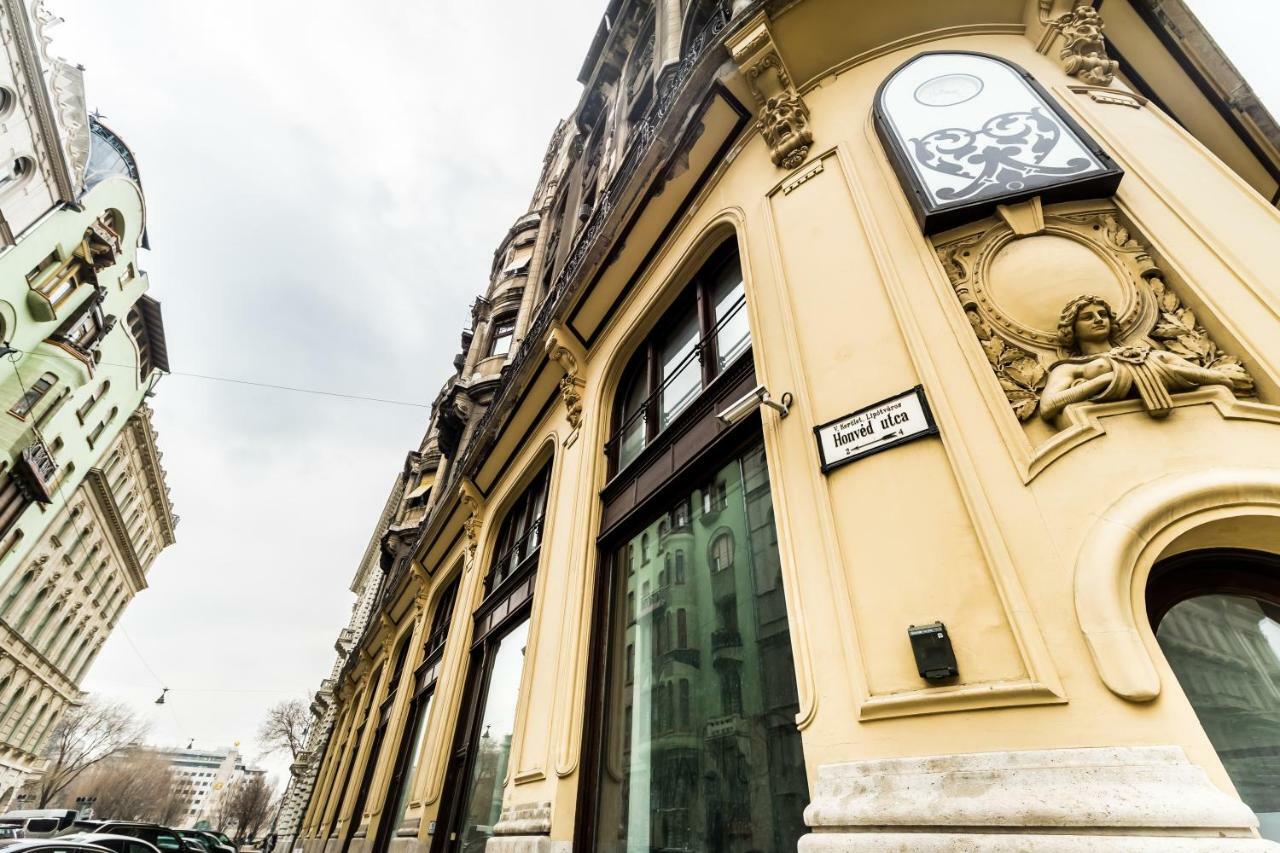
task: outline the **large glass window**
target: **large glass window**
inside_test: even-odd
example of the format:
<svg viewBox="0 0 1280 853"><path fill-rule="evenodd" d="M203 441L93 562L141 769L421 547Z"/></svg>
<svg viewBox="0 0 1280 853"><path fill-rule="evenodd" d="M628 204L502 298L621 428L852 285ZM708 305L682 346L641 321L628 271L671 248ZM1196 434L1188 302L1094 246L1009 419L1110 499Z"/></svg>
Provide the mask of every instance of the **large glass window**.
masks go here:
<svg viewBox="0 0 1280 853"><path fill-rule="evenodd" d="M1240 796L1258 816L1262 837L1280 842L1280 606L1270 600L1245 594L1209 593L1186 598L1173 605L1159 622L1156 639Z"/></svg>
<svg viewBox="0 0 1280 853"><path fill-rule="evenodd" d="M593 850L617 853L636 851L793 851L805 828L802 813L809 796L796 717L798 702L764 451L757 446L722 466L706 486L650 514L651 522L615 548L608 596L605 694ZM638 564L627 556L656 539L658 559ZM680 560L680 572L666 570L668 556Z"/></svg>
<svg viewBox="0 0 1280 853"><path fill-rule="evenodd" d="M642 345L628 367L615 409L615 429L608 448L616 472L627 465L724 371L751 347L742 274L735 244L731 242L717 250L693 278L685 292Z"/></svg>
<svg viewBox="0 0 1280 853"><path fill-rule="evenodd" d="M462 820L456 849L467 853L483 851L500 816L503 790L510 754L519 685L522 673L529 621L525 619L499 640L492 656L492 666L487 693L479 723L479 734L467 784L467 796L463 803Z"/></svg>
<svg viewBox="0 0 1280 853"><path fill-rule="evenodd" d="M434 851L482 853L500 816L529 627L528 623L540 549L550 466L539 472L504 515L486 581L486 595L474 616L474 636L466 690L447 774L450 783L441 811L448 830L437 835Z"/></svg>
<svg viewBox="0 0 1280 853"><path fill-rule="evenodd" d="M423 650L423 662L414 673L414 692L407 718L409 722L401 737L387 788L389 801L394 796L394 808L383 808L375 844L377 852L386 851L394 835L404 823L412 795L414 779L419 765L444 646L457 595L459 578L455 577L442 591L437 602Z"/></svg>

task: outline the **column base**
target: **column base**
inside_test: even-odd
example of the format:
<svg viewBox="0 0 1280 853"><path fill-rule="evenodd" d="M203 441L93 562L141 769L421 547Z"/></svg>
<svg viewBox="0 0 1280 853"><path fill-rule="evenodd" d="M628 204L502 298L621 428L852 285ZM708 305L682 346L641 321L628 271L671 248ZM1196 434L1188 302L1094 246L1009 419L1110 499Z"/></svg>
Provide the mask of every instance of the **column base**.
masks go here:
<svg viewBox="0 0 1280 853"><path fill-rule="evenodd" d="M1280 846L1256 837L1257 818L1241 801L1218 790L1178 747L1141 747L1002 752L844 763L820 766L812 802L804 814L812 832L801 839L798 849L805 853L1024 853L1280 853Z"/></svg>
<svg viewBox="0 0 1280 853"><path fill-rule="evenodd" d="M572 843L568 841L555 841L544 835L529 835L527 836L496 836L488 840L485 849L485 853L572 853Z"/></svg>
<svg viewBox="0 0 1280 853"><path fill-rule="evenodd" d="M997 834L878 833L817 833L804 836L798 846L799 853L1264 853L1278 849L1274 844L1256 839L1195 838L1158 836L1034 835L1019 833Z"/></svg>

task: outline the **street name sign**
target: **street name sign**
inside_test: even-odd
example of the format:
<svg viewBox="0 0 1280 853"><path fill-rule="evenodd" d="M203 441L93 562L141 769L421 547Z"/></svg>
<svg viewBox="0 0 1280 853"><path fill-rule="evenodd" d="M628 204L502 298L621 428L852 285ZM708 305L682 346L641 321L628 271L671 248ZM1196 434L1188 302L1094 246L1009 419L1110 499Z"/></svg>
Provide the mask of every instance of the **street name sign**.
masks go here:
<svg viewBox="0 0 1280 853"><path fill-rule="evenodd" d="M939 432L921 386L912 389L861 409L855 412L814 428L823 472L870 455L928 435L935 435Z"/></svg>

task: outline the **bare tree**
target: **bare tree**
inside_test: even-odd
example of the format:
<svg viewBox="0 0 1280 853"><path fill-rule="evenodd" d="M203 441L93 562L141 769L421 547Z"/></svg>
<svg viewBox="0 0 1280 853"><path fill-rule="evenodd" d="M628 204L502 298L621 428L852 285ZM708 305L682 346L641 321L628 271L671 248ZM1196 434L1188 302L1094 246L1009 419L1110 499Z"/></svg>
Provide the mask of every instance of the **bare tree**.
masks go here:
<svg viewBox="0 0 1280 853"><path fill-rule="evenodd" d="M122 703L113 703L90 697L83 704L69 709L55 730L45 751L48 766L33 788L38 807L43 808L88 770L132 744L140 742L148 727L132 710Z"/></svg>
<svg viewBox="0 0 1280 853"><path fill-rule="evenodd" d="M236 840L242 844L254 839L269 819L273 787L265 778L265 774L259 772L237 782L232 793L232 808L236 829Z"/></svg>
<svg viewBox="0 0 1280 853"><path fill-rule="evenodd" d="M103 761L84 774L57 799L69 802L76 796L90 796L95 799L94 810L101 817L120 820L143 820L167 824L176 820L185 804L170 765L162 756L144 749L137 748L122 752Z"/></svg>
<svg viewBox="0 0 1280 853"><path fill-rule="evenodd" d="M210 811L209 820L215 831L231 834L239 845L256 836L269 819L273 786L260 771L247 777L238 779L223 790Z"/></svg>
<svg viewBox="0 0 1280 853"><path fill-rule="evenodd" d="M304 748L312 723L312 716L306 704L298 698L279 702L268 709L267 714L258 732L259 745L265 754L287 750L295 761Z"/></svg>

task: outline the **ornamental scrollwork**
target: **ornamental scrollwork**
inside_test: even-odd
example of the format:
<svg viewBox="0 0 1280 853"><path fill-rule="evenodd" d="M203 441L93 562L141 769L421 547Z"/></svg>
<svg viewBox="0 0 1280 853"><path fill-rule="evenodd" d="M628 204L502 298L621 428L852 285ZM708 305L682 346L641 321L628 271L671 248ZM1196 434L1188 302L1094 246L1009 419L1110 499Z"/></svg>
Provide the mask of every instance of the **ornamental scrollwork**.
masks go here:
<svg viewBox="0 0 1280 853"><path fill-rule="evenodd" d="M1005 113L988 118L978 129L943 128L913 140L914 157L921 166L942 173L971 180L969 184L960 188L947 187L937 190L937 198L947 202L966 200L992 195L1001 195L1053 180L1086 173L1094 168L1094 163L1086 158L1073 158L1059 166L1045 165L1044 161L1056 148L1061 136L1060 124L1037 107L1028 111Z"/></svg>

